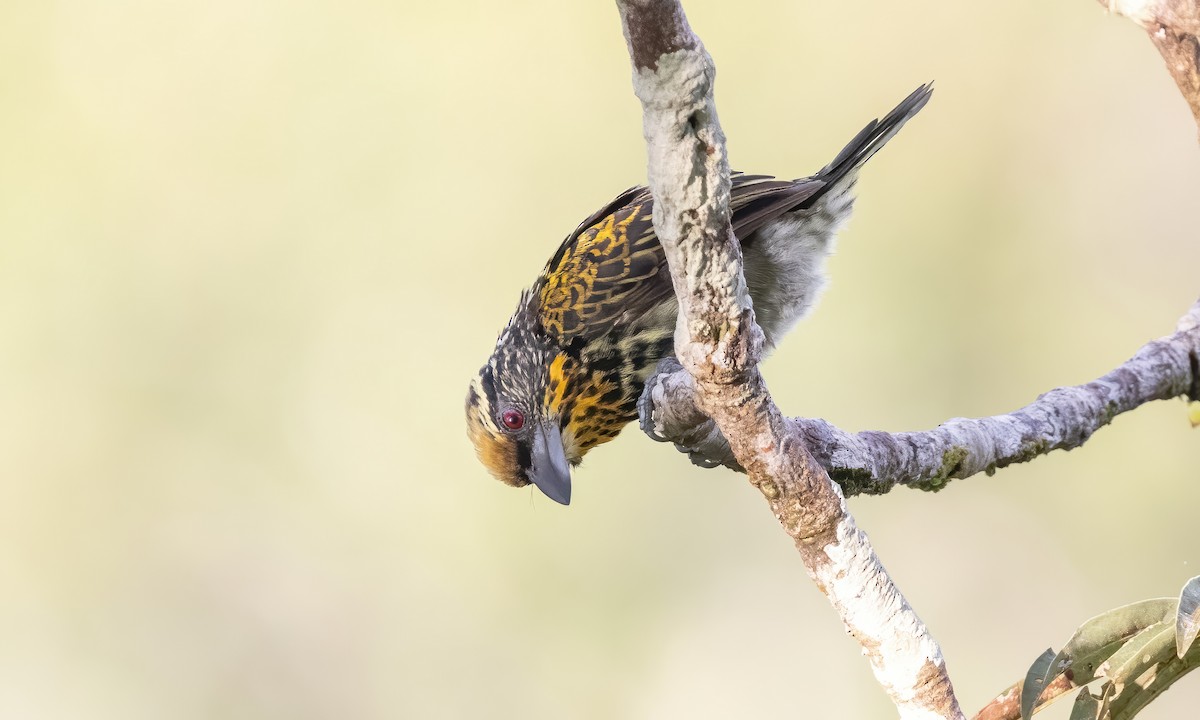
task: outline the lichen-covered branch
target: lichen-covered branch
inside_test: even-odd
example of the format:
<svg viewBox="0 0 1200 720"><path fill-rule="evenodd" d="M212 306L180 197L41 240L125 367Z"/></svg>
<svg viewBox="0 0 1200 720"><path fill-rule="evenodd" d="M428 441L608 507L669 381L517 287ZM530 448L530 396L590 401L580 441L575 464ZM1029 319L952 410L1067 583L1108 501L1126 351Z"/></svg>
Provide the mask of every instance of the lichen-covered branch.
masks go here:
<svg viewBox="0 0 1200 720"><path fill-rule="evenodd" d="M1127 17L1145 29L1166 63L1168 70L1190 108L1200 131L1200 3L1195 0L1098 0L1110 10Z"/></svg>
<svg viewBox="0 0 1200 720"><path fill-rule="evenodd" d="M871 662L875 674L904 718L962 718L938 645L883 569L863 532L856 527L838 487L808 451L803 438L775 406L757 369L764 340L750 308L739 247L729 225L729 173L725 144L712 97L713 62L689 26L678 0L617 0L632 63L634 89L642 104L655 228L665 250L680 308L675 351L693 383L695 402L729 440L732 453L795 543L810 576L830 601Z"/></svg>
<svg viewBox="0 0 1200 720"><path fill-rule="evenodd" d="M1175 334L1147 343L1129 360L1105 376L1083 385L1053 389L1023 408L1008 414L975 419L955 418L930 431L893 433L873 431L850 433L819 419L796 418L789 421L818 461L842 487L845 495L886 493L898 484L928 490L939 490L951 479L964 478L1035 458L1053 450L1077 448L1118 415L1152 401L1183 397L1200 401L1200 300L1179 320ZM661 362L657 374L648 382L639 405L643 429L654 439L674 442L699 465L741 468L722 435L694 403L691 377L672 359Z"/></svg>

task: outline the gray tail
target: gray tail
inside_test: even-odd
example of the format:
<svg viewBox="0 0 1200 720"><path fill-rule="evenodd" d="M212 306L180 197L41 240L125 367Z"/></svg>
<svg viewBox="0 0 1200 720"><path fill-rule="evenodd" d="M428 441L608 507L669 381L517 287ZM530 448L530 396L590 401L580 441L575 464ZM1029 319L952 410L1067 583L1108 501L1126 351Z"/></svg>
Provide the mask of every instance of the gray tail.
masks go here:
<svg viewBox="0 0 1200 720"><path fill-rule="evenodd" d="M874 120L859 132L840 152L833 161L813 177L824 182L826 186L817 194L822 195L841 184L844 180L852 180L856 171L887 143L909 119L916 115L927 103L932 93L932 83L920 86L901 102L881 120Z"/></svg>

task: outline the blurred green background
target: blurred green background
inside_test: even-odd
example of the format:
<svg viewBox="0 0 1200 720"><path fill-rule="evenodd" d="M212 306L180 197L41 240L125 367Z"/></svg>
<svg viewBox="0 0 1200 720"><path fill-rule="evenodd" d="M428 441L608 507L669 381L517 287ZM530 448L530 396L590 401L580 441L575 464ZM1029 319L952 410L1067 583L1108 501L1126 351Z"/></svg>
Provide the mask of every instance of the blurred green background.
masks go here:
<svg viewBox="0 0 1200 720"><path fill-rule="evenodd" d="M308 1L62 2L0 4L0 718L555 718L890 717L893 711L759 495L738 475L701 469L632 430L587 459L569 510L489 479L463 436L462 397L524 286L578 219L645 175L639 114L613 3ZM932 78L935 99L867 169L824 303L765 366L780 406L852 429L924 429L948 418L1010 411L1052 387L1092 380L1171 328L1200 291L1197 130L1153 47L1136 27L1089 2L730 3L690 0L686 9L719 66L718 102L735 168L794 177L816 171L865 123ZM1200 435L1189 428L1181 401L1126 414L1082 449L962 482L935 496L906 490L850 503L896 580L941 641L963 704L974 711L1090 615L1139 598L1174 594L1199 569ZM1200 703L1200 680L1188 676L1145 717L1185 717Z"/></svg>

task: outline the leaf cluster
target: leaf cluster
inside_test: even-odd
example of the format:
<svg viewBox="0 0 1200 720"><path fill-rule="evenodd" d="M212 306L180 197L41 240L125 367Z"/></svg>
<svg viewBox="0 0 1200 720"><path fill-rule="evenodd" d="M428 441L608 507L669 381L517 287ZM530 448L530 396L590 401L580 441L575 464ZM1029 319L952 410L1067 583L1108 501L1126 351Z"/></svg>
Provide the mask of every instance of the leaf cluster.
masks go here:
<svg viewBox="0 0 1200 720"><path fill-rule="evenodd" d="M1200 644L1194 643L1200 628L1200 575L1186 582L1178 598L1159 598L1140 601L1106 612L1085 622L1058 652L1048 649L1031 666L1021 686L1020 718L1026 720L1070 689L1084 687L1076 697L1070 720L1128 720L1181 677L1200 665ZM1100 680L1095 690L1086 686Z"/></svg>

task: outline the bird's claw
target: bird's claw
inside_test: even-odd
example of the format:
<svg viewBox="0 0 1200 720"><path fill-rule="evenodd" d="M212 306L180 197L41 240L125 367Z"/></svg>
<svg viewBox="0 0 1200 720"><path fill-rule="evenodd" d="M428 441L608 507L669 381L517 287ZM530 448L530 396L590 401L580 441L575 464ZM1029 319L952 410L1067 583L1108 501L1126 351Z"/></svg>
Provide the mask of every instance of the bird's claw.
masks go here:
<svg viewBox="0 0 1200 720"><path fill-rule="evenodd" d="M679 452L687 454L691 462L700 467L711 468L723 465L735 469L740 469L730 450L728 443L712 421L693 407L689 408L677 393L669 399L665 381L674 374L682 371L683 367L675 357L661 359L654 372L647 380L642 394L638 401L639 423L644 433L654 440L660 442L671 442ZM669 407L664 407L664 401L668 401Z"/></svg>
<svg viewBox="0 0 1200 720"><path fill-rule="evenodd" d="M662 393L661 383L663 378L683 369L681 364L673 357L660 359L654 371L646 380L643 391L637 402L640 429L653 440L659 442L672 442L671 438L660 430L661 426L657 405Z"/></svg>

